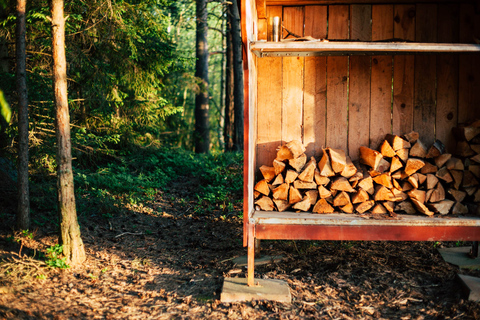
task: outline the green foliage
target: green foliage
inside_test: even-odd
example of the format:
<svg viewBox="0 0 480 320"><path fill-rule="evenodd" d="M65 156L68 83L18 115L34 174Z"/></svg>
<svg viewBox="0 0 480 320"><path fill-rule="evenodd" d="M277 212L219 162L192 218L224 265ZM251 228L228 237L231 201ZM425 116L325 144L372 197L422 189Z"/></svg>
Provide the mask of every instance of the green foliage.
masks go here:
<svg viewBox="0 0 480 320"><path fill-rule="evenodd" d="M60 258L63 253L63 246L57 244L46 249L45 259L45 263L49 266L55 268L65 269L70 268L70 266L66 264L66 257Z"/></svg>
<svg viewBox="0 0 480 320"><path fill-rule="evenodd" d="M0 90L0 115L2 116L6 123L9 123L11 119L12 113L8 103L7 102L5 98L4 94L2 90ZM0 130L1 128L1 121L0 123Z"/></svg>

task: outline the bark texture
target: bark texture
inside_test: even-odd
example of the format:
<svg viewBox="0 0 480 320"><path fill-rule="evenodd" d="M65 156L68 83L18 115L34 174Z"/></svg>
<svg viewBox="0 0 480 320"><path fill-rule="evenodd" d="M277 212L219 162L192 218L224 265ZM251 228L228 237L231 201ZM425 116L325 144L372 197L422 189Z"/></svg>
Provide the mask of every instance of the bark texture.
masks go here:
<svg viewBox="0 0 480 320"><path fill-rule="evenodd" d="M198 90L195 101L195 153L208 153L210 144L209 127L209 114L208 73L208 53L207 32L208 28L207 21L207 0L196 0L196 14L197 18L196 23L196 71L195 75L198 82Z"/></svg>
<svg viewBox="0 0 480 320"><path fill-rule="evenodd" d="M72 165L69 115L67 95L67 83L65 49L65 23L63 9L64 5L63 0L52 0L51 10L52 16L52 31L53 41L52 45L53 57L54 93L54 97L56 109L56 124L57 148L58 204L60 220L60 232L59 243L63 245L63 252L66 257L69 264L76 265L84 262L85 258L85 252L78 223L75 202L73 178Z"/></svg>
<svg viewBox="0 0 480 320"><path fill-rule="evenodd" d="M226 55L226 82L225 108L224 135L225 151L233 151L234 149L234 103L234 72L233 61L234 57L233 53L232 28L232 9L230 4L227 10L227 29L226 36L227 40Z"/></svg>
<svg viewBox="0 0 480 320"><path fill-rule="evenodd" d="M234 150L239 151L243 151L244 131L244 110L243 73L242 50L242 46L240 26L240 18L238 0L232 0L232 26L231 30L232 36L233 59L234 73L234 125L235 129L234 134Z"/></svg>
<svg viewBox="0 0 480 320"><path fill-rule="evenodd" d="M25 16L26 12L26 0L17 0L16 43L16 87L18 95L18 128L19 134L18 157L18 203L16 221L16 229L25 230L29 229L30 225L29 185L28 180L28 163L29 153L28 146L29 142L28 135L28 95L26 79L26 20Z"/></svg>

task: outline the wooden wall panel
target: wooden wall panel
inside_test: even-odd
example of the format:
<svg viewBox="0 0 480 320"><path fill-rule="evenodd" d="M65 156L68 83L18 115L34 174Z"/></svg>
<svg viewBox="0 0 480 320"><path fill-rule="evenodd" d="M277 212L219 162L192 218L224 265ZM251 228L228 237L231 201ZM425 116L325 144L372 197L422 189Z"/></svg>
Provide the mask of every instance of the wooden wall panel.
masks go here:
<svg viewBox="0 0 480 320"><path fill-rule="evenodd" d="M437 93L436 97L437 101L436 109L435 132L436 138L443 142L449 152L454 152L455 141L451 132L451 128L457 125L458 88L458 55L445 54L437 56ZM454 43L458 42L459 20L458 18L459 8L458 4L438 4L438 29L437 38L438 42L447 43Z"/></svg>
<svg viewBox="0 0 480 320"><path fill-rule="evenodd" d="M394 79L393 90L392 125L393 134L407 134L413 130L414 87L414 66L415 56L411 55L398 55L394 57L394 68L393 75ZM415 41L415 5L394 5L394 38L410 41Z"/></svg>
<svg viewBox="0 0 480 320"><path fill-rule="evenodd" d="M349 85L348 135L348 153L353 160L357 160L360 146L369 146L370 108L370 77L371 59L367 56L350 56ZM371 41L372 34L371 21L371 5L350 5L350 39L354 40Z"/></svg>
<svg viewBox="0 0 480 320"><path fill-rule="evenodd" d="M304 110L303 114L304 142L306 149L306 153L308 157L314 156L318 157L320 149L325 147L326 121L326 57L305 57L305 69L304 92L303 96ZM304 35L313 37L317 39L325 39L327 36L327 6L305 6L305 26Z"/></svg>
<svg viewBox="0 0 480 320"><path fill-rule="evenodd" d="M347 122L348 112L348 57L336 56L329 56L327 59L327 111L326 134L326 146L329 147L347 150L347 130L348 126ZM349 27L348 29L349 11L348 5L329 5L328 39L348 39Z"/></svg>
<svg viewBox="0 0 480 320"><path fill-rule="evenodd" d="M287 142L294 140L303 141L303 132L302 128L303 124L303 100L300 98L303 96L304 66L304 57L283 57L283 91L282 122L282 141ZM298 35L303 36L304 15L304 7L284 7L283 12L283 25L290 31Z"/></svg>
<svg viewBox="0 0 480 320"><path fill-rule="evenodd" d="M415 58L415 72L414 115L414 130L420 134L421 139L428 147L433 144L435 137L435 133L436 95L436 55L417 55ZM433 4L417 4L416 9L416 41L423 42L436 42L437 38L437 5Z"/></svg>
<svg viewBox="0 0 480 320"><path fill-rule="evenodd" d="M281 144L282 136L282 84L283 80L282 71L282 59L273 58L261 58L257 59L257 120L257 135L256 168L265 165L271 166L273 160L276 156L276 148ZM267 8L267 16L282 16L282 6L271 6Z"/></svg>
<svg viewBox="0 0 480 320"><path fill-rule="evenodd" d="M478 54L472 55L464 54L460 56L459 88L458 123L465 123L480 117L480 58ZM467 4L460 4L460 42L465 43L474 43L474 36L480 40L480 15L473 5Z"/></svg>
<svg viewBox="0 0 480 320"><path fill-rule="evenodd" d="M392 70L392 64L393 60L392 56L382 56L372 56L371 81L371 94L370 127L370 148L377 149L387 133L391 133L391 124ZM384 40L393 38L393 5L372 5L372 40Z"/></svg>

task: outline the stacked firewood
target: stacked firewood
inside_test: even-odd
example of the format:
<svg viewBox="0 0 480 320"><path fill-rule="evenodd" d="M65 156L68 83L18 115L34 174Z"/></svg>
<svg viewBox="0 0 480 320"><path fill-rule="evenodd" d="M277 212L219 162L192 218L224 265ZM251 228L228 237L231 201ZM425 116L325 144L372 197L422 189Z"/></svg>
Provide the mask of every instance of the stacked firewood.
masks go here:
<svg viewBox="0 0 480 320"><path fill-rule="evenodd" d="M261 166L260 170L263 179L257 182L254 189L257 210L274 211L301 211L319 213L343 212L348 213L363 213L368 212L394 215L401 212L409 214L421 213L431 216L437 213L444 215L449 213L458 214L468 214L467 202L480 204L480 120L468 126L460 126L454 129L454 133L458 140L457 152L453 155L445 152L445 146L438 139L428 149L415 131L401 137L388 134L377 150L361 146L359 152L359 162L353 163L343 150L329 148L325 148L318 163L314 157L307 159L304 146L298 141L292 141L278 148L276 158L271 166Z"/></svg>

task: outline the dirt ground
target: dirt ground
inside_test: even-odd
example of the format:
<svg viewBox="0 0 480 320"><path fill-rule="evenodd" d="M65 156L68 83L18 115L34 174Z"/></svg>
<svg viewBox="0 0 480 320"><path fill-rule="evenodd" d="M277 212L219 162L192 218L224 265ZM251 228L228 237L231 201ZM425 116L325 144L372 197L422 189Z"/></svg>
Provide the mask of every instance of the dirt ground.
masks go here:
<svg viewBox="0 0 480 320"><path fill-rule="evenodd" d="M161 215L132 212L118 214L109 219L93 216L82 222L82 233L88 258L83 267L64 269L45 268L38 260L28 258L56 243L55 226L45 226L34 232L33 239L22 237L20 242L12 241L13 214L3 207L0 225L0 313L0 319L280 319L480 319L480 304L465 300L456 277L458 273L480 276L480 271L462 270L443 261L436 247L457 245L453 243L397 242L262 241L263 254L284 255L284 261L256 267L256 277L281 279L288 282L293 299L292 305L266 301L222 304L219 300L224 277L246 277L246 269L233 265L232 258L247 254L242 245L242 220L233 214L225 216L214 211L203 216L191 216L193 202L180 201L189 191L179 183L167 193L159 193L152 212L162 209Z"/></svg>

